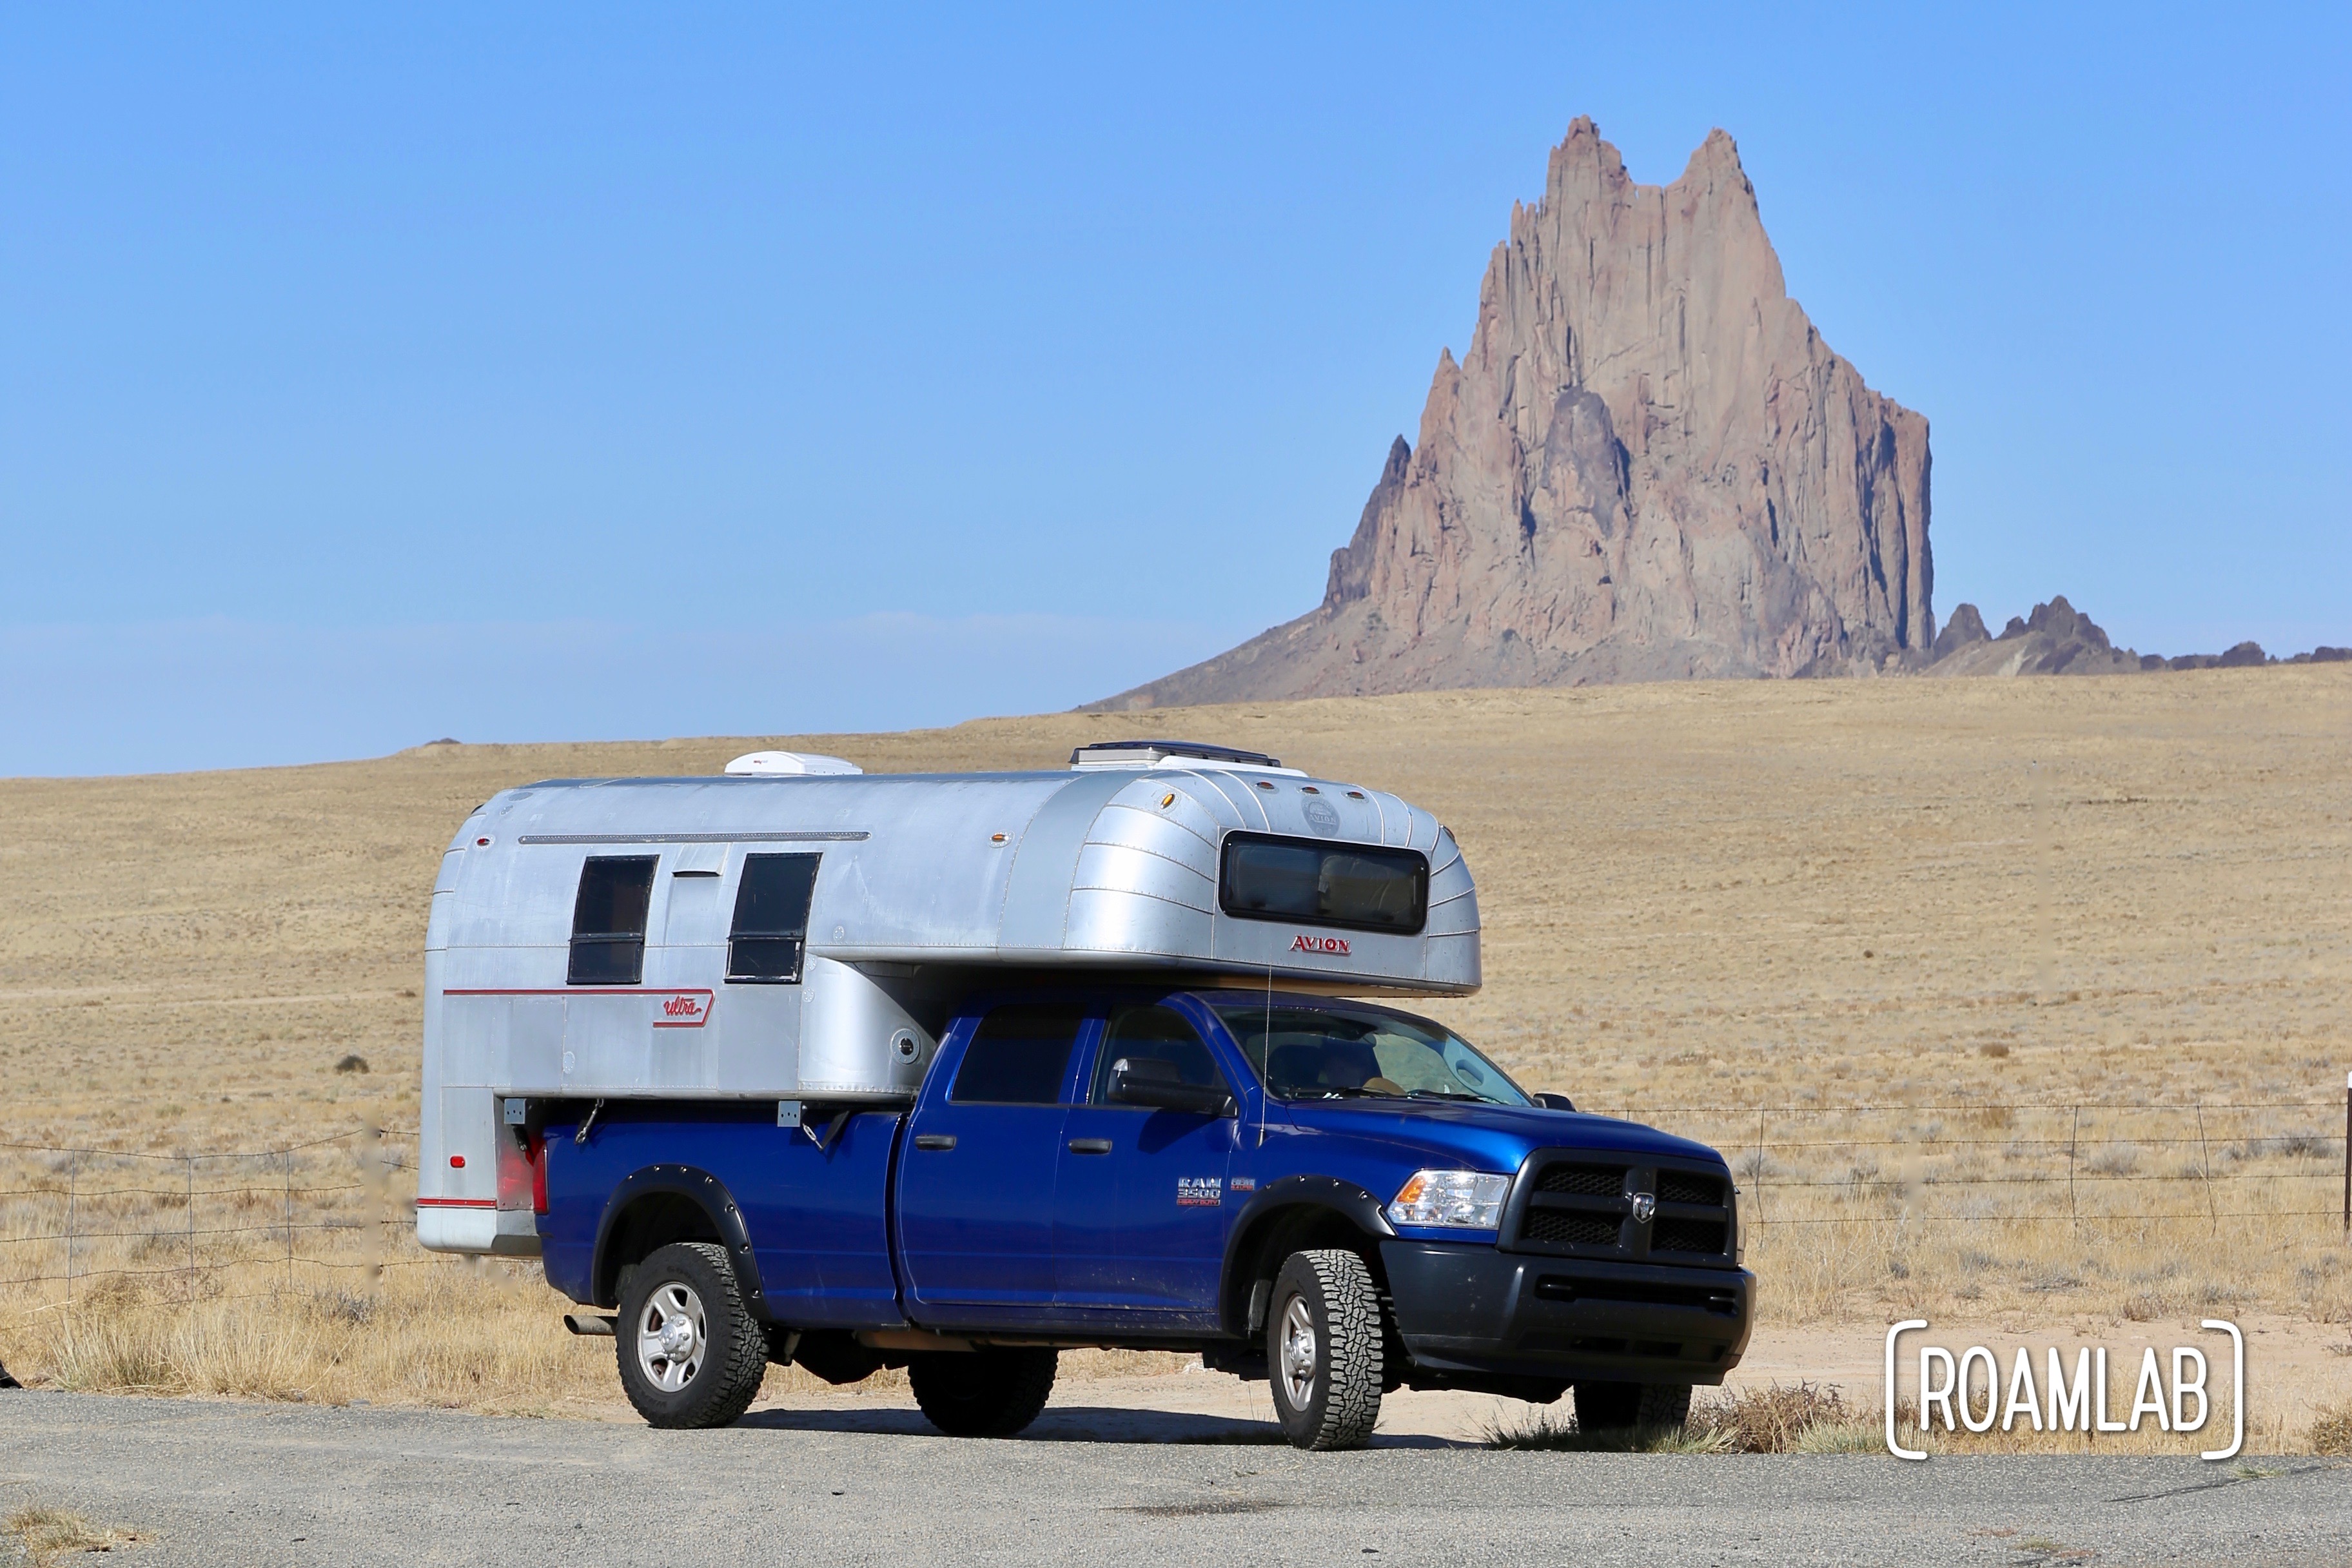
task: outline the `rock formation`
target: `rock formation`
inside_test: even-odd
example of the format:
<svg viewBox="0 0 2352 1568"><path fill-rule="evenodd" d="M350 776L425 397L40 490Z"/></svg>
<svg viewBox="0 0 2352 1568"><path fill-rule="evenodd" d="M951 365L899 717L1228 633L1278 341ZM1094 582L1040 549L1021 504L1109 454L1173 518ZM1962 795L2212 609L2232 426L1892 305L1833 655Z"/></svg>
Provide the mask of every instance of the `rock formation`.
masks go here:
<svg viewBox="0 0 2352 1568"><path fill-rule="evenodd" d="M2029 617L2011 617L1999 638L1990 637L1975 605L1962 603L1934 644L1928 673L1939 677L2136 673L2164 665L2159 658L2151 665L2131 649L2114 649L2105 633L2086 616L2074 609L2063 595L2035 606Z"/></svg>
<svg viewBox="0 0 2352 1568"><path fill-rule="evenodd" d="M1463 687L1863 672L1924 662L1932 641L1927 421L1870 390L1790 298L1731 137L1713 132L1671 186L1638 185L1590 121L1580 118L1552 154L1542 200L1513 211L1508 239L1492 254L1466 356L1441 355L1414 447L1396 440L1350 542L1334 554L1321 605L1228 653L1095 706L1104 709Z"/></svg>

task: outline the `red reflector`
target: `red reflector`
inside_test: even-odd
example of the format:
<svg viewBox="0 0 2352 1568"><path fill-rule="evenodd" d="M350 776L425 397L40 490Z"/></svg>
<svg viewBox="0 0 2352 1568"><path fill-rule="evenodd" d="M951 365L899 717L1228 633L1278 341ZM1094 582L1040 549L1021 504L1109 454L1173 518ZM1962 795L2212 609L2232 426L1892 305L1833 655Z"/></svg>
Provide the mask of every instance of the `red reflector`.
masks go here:
<svg viewBox="0 0 2352 1568"><path fill-rule="evenodd" d="M534 1136L530 1141L529 1154L531 1170L533 1210L536 1215L549 1214L547 1149L543 1138Z"/></svg>
<svg viewBox="0 0 2352 1568"><path fill-rule="evenodd" d="M466 1166L466 1158L461 1154L454 1154L449 1157L449 1163L452 1168L461 1169Z"/></svg>

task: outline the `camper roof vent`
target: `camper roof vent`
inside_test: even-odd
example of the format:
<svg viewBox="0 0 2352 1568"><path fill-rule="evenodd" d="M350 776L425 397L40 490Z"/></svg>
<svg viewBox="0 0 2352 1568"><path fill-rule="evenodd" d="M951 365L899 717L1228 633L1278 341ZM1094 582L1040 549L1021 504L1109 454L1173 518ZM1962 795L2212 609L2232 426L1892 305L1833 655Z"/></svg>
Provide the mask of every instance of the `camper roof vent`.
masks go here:
<svg viewBox="0 0 2352 1568"><path fill-rule="evenodd" d="M1172 762L1178 764L1300 773L1300 770L1284 768L1277 759L1265 754L1213 744L1170 740L1123 740L1095 742L1074 750L1070 758L1072 769L1147 769Z"/></svg>
<svg viewBox="0 0 2352 1568"><path fill-rule="evenodd" d="M781 751L762 751L739 756L726 764L725 773L735 776L856 775L864 772L859 766L836 757Z"/></svg>

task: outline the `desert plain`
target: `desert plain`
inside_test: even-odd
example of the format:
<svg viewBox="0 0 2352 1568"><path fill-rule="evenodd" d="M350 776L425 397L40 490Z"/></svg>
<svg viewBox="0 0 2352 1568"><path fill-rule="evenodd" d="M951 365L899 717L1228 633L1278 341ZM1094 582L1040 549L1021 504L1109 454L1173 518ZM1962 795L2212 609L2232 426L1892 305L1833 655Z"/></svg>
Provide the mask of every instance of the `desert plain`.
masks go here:
<svg viewBox="0 0 2352 1568"><path fill-rule="evenodd" d="M2188 1342L2205 1316L2250 1329L2252 1447L2352 1446L2352 1260L2338 1219L2352 1011L2352 668L2318 666L2073 679L1742 681L1452 693L989 720L929 731L537 745L431 744L371 762L150 777L0 781L0 1363L31 1384L624 1417L606 1342L572 1340L532 1266L425 1258L399 1224L417 1100L423 931L436 859L467 811L499 789L541 777L703 773L771 745L842 754L872 772L1065 766L1072 746L1109 736L1167 735L1237 744L1427 805L1455 832L1478 879L1487 984L1475 997L1419 1005L1494 1054L1525 1084L1717 1143L1739 1176L1760 1320L1744 1380L1839 1384L1867 1416L1885 1324L1925 1316L1953 1343ZM1142 1404L1249 1411L1249 1390L1161 1357L1092 1352L1066 1358L1066 1376ZM1457 1436L1523 1418L1490 1400L1400 1394L1393 1420ZM892 1381L850 1394L772 1369L764 1402L904 1402ZM115 1158L276 1151L310 1142L301 1156L193 1163ZM67 1203L84 1238L69 1260L57 1238ZM258 1251L223 1253L239 1226L264 1228ZM265 1230L317 1206L333 1224Z"/></svg>

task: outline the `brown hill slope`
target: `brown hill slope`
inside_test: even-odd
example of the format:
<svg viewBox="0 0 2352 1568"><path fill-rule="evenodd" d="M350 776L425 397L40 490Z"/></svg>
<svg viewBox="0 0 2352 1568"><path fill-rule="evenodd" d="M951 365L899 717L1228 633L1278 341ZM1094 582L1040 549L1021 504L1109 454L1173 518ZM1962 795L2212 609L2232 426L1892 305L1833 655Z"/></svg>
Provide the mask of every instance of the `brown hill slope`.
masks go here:
<svg viewBox="0 0 2352 1568"><path fill-rule="evenodd" d="M1335 553L1322 605L1225 654L1094 706L1108 709L1472 687L1569 685L1685 677L1789 676L1876 669L1932 642L1927 421L1879 395L1824 343L1786 286L1731 137L1715 131L1669 187L1636 184L1590 120L1579 119L1551 157L1543 199L1516 210L1482 283L1477 326L1464 361L1442 353L1414 448L1398 438L1350 542Z"/></svg>

